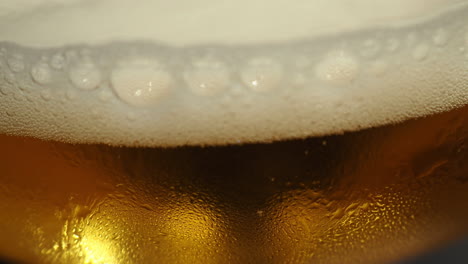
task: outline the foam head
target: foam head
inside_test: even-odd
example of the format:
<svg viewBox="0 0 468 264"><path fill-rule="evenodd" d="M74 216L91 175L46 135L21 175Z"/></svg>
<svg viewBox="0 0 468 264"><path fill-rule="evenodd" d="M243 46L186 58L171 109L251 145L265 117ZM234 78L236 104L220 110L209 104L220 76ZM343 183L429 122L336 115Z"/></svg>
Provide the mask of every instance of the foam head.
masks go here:
<svg viewBox="0 0 468 264"><path fill-rule="evenodd" d="M293 5L284 0L226 1L141 1L136 5L123 0L77 1L8 1L0 3L0 123L0 133L79 143L103 143L115 145L144 146L215 145L270 141L340 133L402 121L460 107L468 103L468 29L464 22L468 12L468 5L460 1L375 1L367 0L339 1L298 1Z"/></svg>

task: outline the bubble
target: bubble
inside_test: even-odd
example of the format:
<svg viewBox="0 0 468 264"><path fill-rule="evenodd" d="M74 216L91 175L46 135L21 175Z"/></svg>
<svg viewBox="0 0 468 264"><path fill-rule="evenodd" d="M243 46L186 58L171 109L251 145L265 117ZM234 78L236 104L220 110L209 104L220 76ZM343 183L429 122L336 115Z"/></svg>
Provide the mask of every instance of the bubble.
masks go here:
<svg viewBox="0 0 468 264"><path fill-rule="evenodd" d="M444 29L440 28L436 30L433 36L433 41L435 45L440 46L444 46L447 42L448 37L447 33Z"/></svg>
<svg viewBox="0 0 468 264"><path fill-rule="evenodd" d="M168 93L172 82L172 77L162 66L158 61L143 60L135 60L127 62L112 71L111 76L111 84L117 95L124 101L129 104L139 106L147 106L152 105L157 102Z"/></svg>
<svg viewBox="0 0 468 264"><path fill-rule="evenodd" d="M53 69L58 70L60 70L64 68L66 64L66 61L64 55L60 53L56 53L58 54L53 55L50 60L50 65Z"/></svg>
<svg viewBox="0 0 468 264"><path fill-rule="evenodd" d="M230 82L230 77L229 71L226 65L222 62L215 59L203 59L193 63L193 66L184 73L184 78L188 86L191 91L198 95L208 96L217 94L221 92L226 89Z"/></svg>
<svg viewBox="0 0 468 264"><path fill-rule="evenodd" d="M69 77L71 81L74 86L80 89L87 90L92 90L97 88L101 82L101 74L99 69L91 62L81 62L71 67L69 71Z"/></svg>
<svg viewBox="0 0 468 264"><path fill-rule="evenodd" d="M416 46L413 51L413 58L419 61L423 60L428 56L429 50L429 46L426 44L423 43Z"/></svg>
<svg viewBox="0 0 468 264"><path fill-rule="evenodd" d="M248 87L254 91L259 92L264 92L269 91L273 89L280 83L282 79L284 74L282 65L276 61L270 58L258 57L250 60L247 64L241 71L240 75L242 80Z"/></svg>
<svg viewBox="0 0 468 264"><path fill-rule="evenodd" d="M336 84L340 84L349 83L353 81L357 77L360 67L359 63L356 58L347 52L343 50L338 50L331 52L316 66L315 71L316 76L321 80Z"/></svg>
<svg viewBox="0 0 468 264"><path fill-rule="evenodd" d="M38 63L32 67L31 71L31 75L34 81L40 84L46 84L50 82L52 78L50 69L48 64L43 62Z"/></svg>
<svg viewBox="0 0 468 264"><path fill-rule="evenodd" d="M22 55L16 54L11 57L7 59L7 63L11 71L15 72L15 73L23 71L25 67L25 66Z"/></svg>

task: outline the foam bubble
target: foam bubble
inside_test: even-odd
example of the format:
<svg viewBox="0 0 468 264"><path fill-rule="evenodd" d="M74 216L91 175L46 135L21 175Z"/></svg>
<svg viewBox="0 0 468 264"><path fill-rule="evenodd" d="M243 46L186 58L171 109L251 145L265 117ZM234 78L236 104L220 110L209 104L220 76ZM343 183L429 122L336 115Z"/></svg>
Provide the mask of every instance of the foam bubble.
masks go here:
<svg viewBox="0 0 468 264"><path fill-rule="evenodd" d="M117 95L126 103L137 106L148 106L156 104L160 100L169 92L172 82L172 76L159 62L142 59L136 59L138 60L133 60L122 62L120 66L113 70L111 74L111 83Z"/></svg>
<svg viewBox="0 0 468 264"><path fill-rule="evenodd" d="M264 92L269 91L276 88L282 80L284 72L281 64L273 59L264 57L258 57L250 60L241 70L240 76L243 81L250 89L256 92Z"/></svg>
<svg viewBox="0 0 468 264"><path fill-rule="evenodd" d="M101 82L101 74L99 69L92 62L86 61L82 61L84 62L79 62L71 67L69 70L69 77L73 85L78 88L84 90L92 90L97 88Z"/></svg>
<svg viewBox="0 0 468 264"><path fill-rule="evenodd" d="M351 82L357 77L359 70L360 65L356 57L344 50L340 49L331 52L324 57L317 65L315 69L315 73L318 78L323 81L329 82L335 84L346 84Z"/></svg>
<svg viewBox="0 0 468 264"><path fill-rule="evenodd" d="M230 73L228 67L222 62L213 58L206 58L194 62L192 66L187 69L184 74L184 78L189 87L191 91L198 95L209 96L217 94L223 91L229 86L230 82Z"/></svg>
<svg viewBox="0 0 468 264"><path fill-rule="evenodd" d="M25 66L23 59L23 56L19 54L14 54L7 59L7 63L12 72L18 73L24 70Z"/></svg>
<svg viewBox="0 0 468 264"><path fill-rule="evenodd" d="M66 60L63 54L59 53L57 53L52 56L50 60L50 65L53 69L58 70L60 70L64 68L66 64Z"/></svg>
<svg viewBox="0 0 468 264"><path fill-rule="evenodd" d="M464 23L468 14L468 6L461 6L435 16L430 14L424 19L385 26L357 29L346 34L312 35L307 38L251 45L226 45L211 43L201 46L175 46L137 39L100 45L78 45L43 48L0 42L1 59L3 78L0 78L0 133L79 143L102 143L133 146L162 146L236 144L251 142L263 142L340 133L407 120L457 108L468 103L468 74L466 30Z"/></svg>
<svg viewBox="0 0 468 264"><path fill-rule="evenodd" d="M46 84L50 82L52 78L51 70L50 69L48 64L44 62L40 62L38 63L32 67L31 71L31 75L34 81L35 81L39 84Z"/></svg>

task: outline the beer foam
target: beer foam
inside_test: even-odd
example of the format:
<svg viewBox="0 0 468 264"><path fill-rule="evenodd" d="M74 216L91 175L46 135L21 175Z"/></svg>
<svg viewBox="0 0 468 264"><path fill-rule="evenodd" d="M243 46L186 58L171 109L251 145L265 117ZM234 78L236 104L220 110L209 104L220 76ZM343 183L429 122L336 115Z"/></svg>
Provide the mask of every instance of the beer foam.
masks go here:
<svg viewBox="0 0 468 264"><path fill-rule="evenodd" d="M270 141L340 133L402 121L460 107L468 103L468 28L464 22L468 7L458 1L402 1L301 1L293 5L285 1L180 1L143 1L136 7L124 1L56 1L46 2L6 1L0 14L0 133L77 143L104 143L113 145L142 146L215 145ZM376 4L385 5L376 9Z"/></svg>

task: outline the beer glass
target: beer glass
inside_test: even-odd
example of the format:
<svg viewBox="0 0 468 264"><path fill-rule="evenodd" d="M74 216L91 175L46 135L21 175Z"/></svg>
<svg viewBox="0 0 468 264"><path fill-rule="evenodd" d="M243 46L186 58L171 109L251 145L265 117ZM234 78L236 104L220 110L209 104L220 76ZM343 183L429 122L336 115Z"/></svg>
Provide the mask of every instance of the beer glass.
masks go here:
<svg viewBox="0 0 468 264"><path fill-rule="evenodd" d="M0 258L13 263L390 263L407 260L466 237L468 229L468 150L466 144L468 133L468 3L464 1L382 1L359 0L341 1L213 1L154 1L128 2L123 0L75 1L7 1L0 13Z"/></svg>

